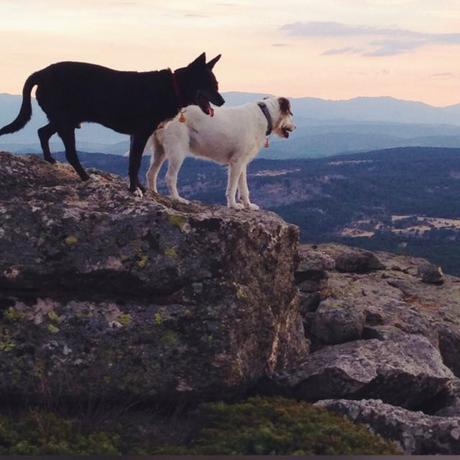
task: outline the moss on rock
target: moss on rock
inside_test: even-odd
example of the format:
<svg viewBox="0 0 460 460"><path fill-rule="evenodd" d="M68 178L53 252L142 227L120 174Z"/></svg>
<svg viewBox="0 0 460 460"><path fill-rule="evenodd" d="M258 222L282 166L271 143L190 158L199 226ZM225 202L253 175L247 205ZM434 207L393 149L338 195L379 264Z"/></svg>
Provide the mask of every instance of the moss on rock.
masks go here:
<svg viewBox="0 0 460 460"><path fill-rule="evenodd" d="M178 257L176 249L173 247L167 247L164 251L164 253L167 257L172 258L174 259Z"/></svg>
<svg viewBox="0 0 460 460"><path fill-rule="evenodd" d="M132 322L132 318L130 314L128 313L124 313L126 314L120 314L117 318L117 320L121 325L126 327L127 326Z"/></svg>
<svg viewBox="0 0 460 460"><path fill-rule="evenodd" d="M70 235L66 237L64 241L66 245L71 247L75 246L78 242L78 238L74 235Z"/></svg>
<svg viewBox="0 0 460 460"><path fill-rule="evenodd" d="M5 310L3 314L3 318L10 322L18 321L22 319L24 315L18 310L17 309L13 307L9 307L9 308Z"/></svg>
<svg viewBox="0 0 460 460"><path fill-rule="evenodd" d="M182 231L184 227L187 222L187 218L185 216L177 214L168 214L168 219L171 224L177 227Z"/></svg>

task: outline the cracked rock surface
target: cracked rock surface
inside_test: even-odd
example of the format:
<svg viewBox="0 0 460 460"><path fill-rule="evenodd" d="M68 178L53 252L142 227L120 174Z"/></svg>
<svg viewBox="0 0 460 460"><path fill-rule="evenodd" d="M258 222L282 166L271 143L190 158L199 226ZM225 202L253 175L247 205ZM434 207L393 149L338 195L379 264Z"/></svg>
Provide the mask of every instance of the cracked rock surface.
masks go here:
<svg viewBox="0 0 460 460"><path fill-rule="evenodd" d="M401 335L395 340L380 340L376 339L352 341L345 344L325 347L310 354L306 361L292 370L279 375L274 378L278 385L286 389L296 397L311 401L322 399L341 398L357 399L366 398L378 398L387 402L412 409L425 408L449 395L450 381L455 377L450 370L443 364L441 356L426 338L418 335Z"/></svg>
<svg viewBox="0 0 460 460"><path fill-rule="evenodd" d="M63 400L106 399L134 403L145 400L180 403L190 400L212 400L254 393L279 394L312 402L339 413L398 443L407 454L460 454L460 279L447 275L423 259L380 252L371 252L338 244L298 245L298 231L273 213L229 210L219 206L181 205L158 195L135 197L127 192L127 184L119 177L93 170L92 179L82 184L70 167L60 164L52 166L32 156L19 157L0 152L0 396L5 399L57 401Z"/></svg>
<svg viewBox="0 0 460 460"><path fill-rule="evenodd" d="M381 400L366 400L356 401L340 399L342 400L328 400L320 401L314 405L345 415L353 421L367 425L372 431L379 434L386 439L394 440L406 454L428 455L432 454L450 454L460 452L460 417L446 417L430 416L420 412L415 412L383 403Z"/></svg>
<svg viewBox="0 0 460 460"><path fill-rule="evenodd" d="M94 171L89 182L81 183L71 168L63 164L50 165L34 156L16 156L0 152L0 375L0 393L4 399L12 396L77 398L90 394L92 398L162 398L193 397L206 399L215 394L231 394L278 369L294 366L305 357L308 348L299 314L299 298L294 282L298 237L297 228L287 224L273 213L229 210L220 206L180 205L158 195L140 198L128 193L125 181L111 174Z"/></svg>
<svg viewBox="0 0 460 460"><path fill-rule="evenodd" d="M301 245L299 252L300 260L295 277L301 296L301 311L307 340L311 343L311 353L304 362L293 369L275 374L266 384L266 392L284 394L309 401L342 414L380 434L385 438L396 441L407 454L460 454L460 364L460 279L442 273L441 269L430 264L424 259L381 252L372 253L338 244L316 245Z"/></svg>

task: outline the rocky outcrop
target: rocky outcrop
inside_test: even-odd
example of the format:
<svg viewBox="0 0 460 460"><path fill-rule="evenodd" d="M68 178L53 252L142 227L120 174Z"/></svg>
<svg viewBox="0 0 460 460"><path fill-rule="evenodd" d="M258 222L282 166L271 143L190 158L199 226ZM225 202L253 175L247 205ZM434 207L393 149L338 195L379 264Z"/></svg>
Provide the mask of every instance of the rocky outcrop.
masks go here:
<svg viewBox="0 0 460 460"><path fill-rule="evenodd" d="M51 401L116 399L128 404L146 400L175 401L232 397L248 389L255 393L281 394L317 403L366 424L386 438L398 441L407 453L458 453L460 402L460 281L422 259L379 252L374 253L337 244L298 246L298 230L270 212L237 211L197 204L181 205L157 195L140 198L127 193L127 184L119 177L93 170L91 181L81 183L71 168L60 164L52 166L35 157L0 154L0 398Z"/></svg>
<svg viewBox="0 0 460 460"><path fill-rule="evenodd" d="M177 205L160 196L139 198L128 193L126 183L117 176L94 171L90 182L80 183L70 166L50 165L32 156L21 157L0 153L0 371L0 393L2 397L52 398L131 398L136 401L145 398L208 397L229 395L278 370L294 366L306 357L307 347L299 314L299 300L294 283L298 230L271 213L233 211L219 206Z"/></svg>
<svg viewBox="0 0 460 460"><path fill-rule="evenodd" d="M346 331L350 326L350 318L358 318L364 313L365 320L361 338L367 339L394 340L402 334L425 336L441 354L445 363L458 376L459 370L457 357L460 353L460 279L442 273L439 268L432 265L423 259L381 252L373 253L372 260L377 259L372 265L382 267L377 270L367 270L367 273L337 271L337 260L341 259L343 265L352 266L363 251L336 244L326 244L315 246L301 245L300 258L305 259L309 269L303 273L303 283L314 270L322 273L323 283L312 284L309 294L320 299L314 309L304 309L302 312L308 337L313 340L314 349L319 348L332 343L326 339L316 340L317 324L339 331ZM333 314L328 311L334 309L333 322L324 321L322 316ZM350 335L350 341L359 338L357 332ZM352 321L358 332L360 327ZM343 341L331 339L336 343ZM300 279L298 272L295 279Z"/></svg>
<svg viewBox="0 0 460 460"><path fill-rule="evenodd" d="M311 353L305 361L295 369L277 374L265 387L267 391L286 394L312 402L332 398L318 404L343 414L355 421L365 423L385 438L399 441L406 453L459 453L460 380L459 358L460 354L460 280L446 274L423 259L380 252L372 253L336 244L323 244L318 246L302 245L299 252L301 261L295 277L301 292L302 315L307 338L311 343Z"/></svg>
<svg viewBox="0 0 460 460"><path fill-rule="evenodd" d="M354 341L341 345L325 347L311 354L306 361L294 370L277 375L274 380L280 387L295 397L309 401L343 398L355 399L368 398L379 398L389 403L413 409L426 408L446 400L449 394L450 382L454 377L450 370L443 364L439 352L422 336L400 334L397 340L379 340L375 339Z"/></svg>
<svg viewBox="0 0 460 460"><path fill-rule="evenodd" d="M314 405L345 415L353 421L367 425L372 431L379 434L386 439L396 441L405 454L425 455L430 454L460 454L460 417L446 417L430 416L420 412L414 412L387 404L379 400L363 400L359 401L345 400L324 400Z"/></svg>

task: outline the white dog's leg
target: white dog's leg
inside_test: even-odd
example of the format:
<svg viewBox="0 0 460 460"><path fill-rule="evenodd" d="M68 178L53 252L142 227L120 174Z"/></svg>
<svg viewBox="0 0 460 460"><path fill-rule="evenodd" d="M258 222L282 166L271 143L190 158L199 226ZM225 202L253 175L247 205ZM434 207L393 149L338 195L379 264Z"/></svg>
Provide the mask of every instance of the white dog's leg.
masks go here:
<svg viewBox="0 0 460 460"><path fill-rule="evenodd" d="M147 185L148 190L153 192L158 193L157 186L157 180L158 174L165 159L165 154L164 150L162 146L156 150L154 146L156 144L152 141L152 153L150 167L146 175L146 179Z"/></svg>
<svg viewBox="0 0 460 460"><path fill-rule="evenodd" d="M240 162L235 164L229 164L228 178L227 189L226 191L227 205L230 208L238 209L242 209L245 207L241 204L236 202L236 193L238 186L239 177L240 177L243 166Z"/></svg>
<svg viewBox="0 0 460 460"><path fill-rule="evenodd" d="M257 210L261 209L257 205L250 202L249 194L249 190L247 182L247 165L244 165L244 166L239 178L239 186L238 186L242 201L245 208L253 210Z"/></svg>
<svg viewBox="0 0 460 460"><path fill-rule="evenodd" d="M183 155L173 154L175 155L169 155L168 160L168 169L166 175L166 181L171 198L181 203L187 204L190 202L180 196L177 189L177 183L178 173L185 158Z"/></svg>
<svg viewBox="0 0 460 460"><path fill-rule="evenodd" d="M236 196L236 200L239 204L242 200L240 188L239 184L238 186Z"/></svg>

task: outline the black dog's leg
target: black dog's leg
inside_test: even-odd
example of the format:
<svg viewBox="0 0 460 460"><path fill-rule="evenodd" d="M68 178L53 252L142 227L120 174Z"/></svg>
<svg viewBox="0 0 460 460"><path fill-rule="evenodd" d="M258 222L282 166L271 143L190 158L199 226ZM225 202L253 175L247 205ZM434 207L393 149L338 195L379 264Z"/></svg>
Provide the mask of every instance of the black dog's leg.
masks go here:
<svg viewBox="0 0 460 460"><path fill-rule="evenodd" d="M59 135L63 141L68 162L71 164L82 180L85 181L89 179L89 176L81 165L79 160L77 156L75 142L75 133L73 127L64 127L57 130Z"/></svg>
<svg viewBox="0 0 460 460"><path fill-rule="evenodd" d="M136 134L131 136L130 150L129 157L129 173L130 185L129 190L134 193L138 187L144 194L146 190L144 186L140 183L138 175L141 164L142 156L144 149L150 133L144 133L142 134Z"/></svg>
<svg viewBox="0 0 460 460"><path fill-rule="evenodd" d="M38 129L38 134L43 152L44 156L44 159L48 162L52 164L56 163L56 161L51 155L49 145L49 141L50 137L56 133L56 129L50 123Z"/></svg>

